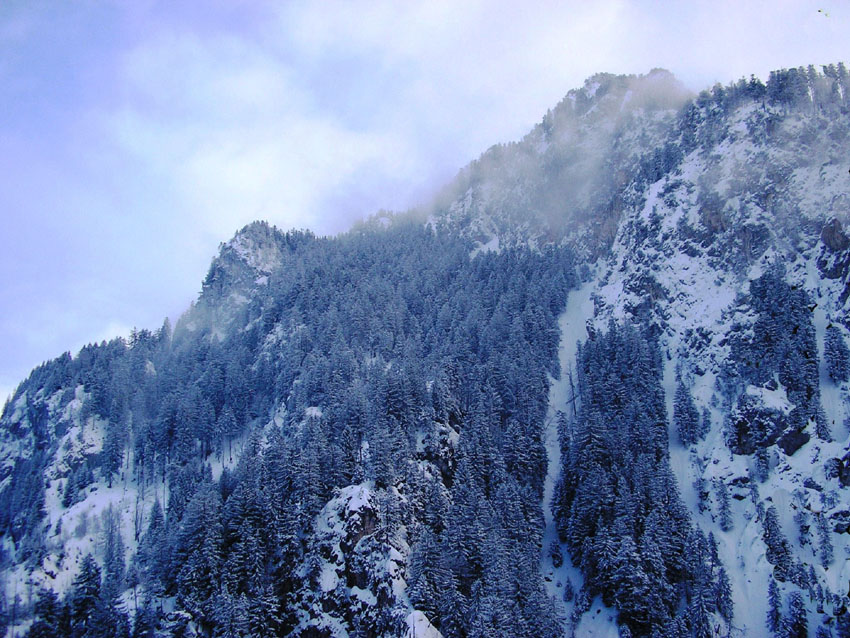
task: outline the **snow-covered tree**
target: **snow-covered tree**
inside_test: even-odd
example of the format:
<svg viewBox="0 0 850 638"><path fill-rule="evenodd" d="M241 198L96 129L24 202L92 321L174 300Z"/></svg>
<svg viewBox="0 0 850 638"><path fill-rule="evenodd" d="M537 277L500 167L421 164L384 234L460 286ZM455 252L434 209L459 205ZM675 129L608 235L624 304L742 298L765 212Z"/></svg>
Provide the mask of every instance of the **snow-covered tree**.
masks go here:
<svg viewBox="0 0 850 638"><path fill-rule="evenodd" d="M691 396L690 392L683 382L681 378L678 378L674 397L673 412L673 421L680 440L685 447L687 447L695 443L700 439L702 435L700 423L700 416Z"/></svg>
<svg viewBox="0 0 850 638"><path fill-rule="evenodd" d="M776 581L770 576L768 588L768 609L766 619L766 624L767 628L774 636L778 636L782 626L782 602Z"/></svg>
<svg viewBox="0 0 850 638"><path fill-rule="evenodd" d="M846 344L842 331L836 324L829 324L826 329L824 340L824 354L827 370L830 377L835 383L840 383L850 379L850 350Z"/></svg>
<svg viewBox="0 0 850 638"><path fill-rule="evenodd" d="M728 489L724 481L718 479L715 484L718 507L718 511L719 523L722 530L726 532L730 531L733 527L733 519L731 514L730 501Z"/></svg>
<svg viewBox="0 0 850 638"><path fill-rule="evenodd" d="M788 610L787 614L783 619L782 627L783 635L789 638L808 638L808 623L806 607L801 592L794 590L788 594L787 606Z"/></svg>

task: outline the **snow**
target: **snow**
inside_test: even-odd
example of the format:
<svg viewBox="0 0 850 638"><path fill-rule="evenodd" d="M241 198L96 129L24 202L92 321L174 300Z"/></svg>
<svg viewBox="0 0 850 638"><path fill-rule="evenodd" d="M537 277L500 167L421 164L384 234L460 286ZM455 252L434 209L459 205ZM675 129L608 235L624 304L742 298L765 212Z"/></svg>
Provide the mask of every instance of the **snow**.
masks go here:
<svg viewBox="0 0 850 638"><path fill-rule="evenodd" d="M486 243L482 243L473 249L470 256L473 257L480 253L484 253L493 252L498 253L500 249L500 242L499 237L496 235L489 239Z"/></svg>
<svg viewBox="0 0 850 638"><path fill-rule="evenodd" d="M377 598L372 592L353 585L350 589L351 595L365 604L365 605L374 607L377 603Z"/></svg>
<svg viewBox="0 0 850 638"><path fill-rule="evenodd" d="M442 638L442 634L438 630L421 611L415 610L407 616L406 622L408 630L404 638Z"/></svg>
<svg viewBox="0 0 850 638"><path fill-rule="evenodd" d="M558 538L556 524L551 509L554 488L561 468L561 456L557 424L557 412L561 410L572 416L568 406L573 398L570 380L574 369L578 342L587 339L586 321L593 316L594 304L592 295L597 281L595 277L580 288L569 293L566 309L559 319L560 334L559 357L561 369L561 378L552 382L549 395L549 406L545 424L545 446L547 454L547 473L544 485L543 509L545 522L541 568L547 592L555 603L564 622L572 616L573 603L564 600L564 592L568 581L576 593L584 582L580 570L572 565L567 547L561 544ZM616 614L613 610L602 607L600 602L582 617L576 636L617 636L615 618ZM554 566L551 553L552 547L559 547L564 563L558 568ZM566 636L570 633L565 622Z"/></svg>
<svg viewBox="0 0 850 638"><path fill-rule="evenodd" d="M237 292L233 292L229 297L230 303L236 306L245 305L251 300L248 297L241 293ZM226 337L226 333L224 333L219 336L220 341Z"/></svg>
<svg viewBox="0 0 850 638"><path fill-rule="evenodd" d="M322 569L320 575L319 582L322 592L328 592L334 590L340 581L333 564L326 562L322 565Z"/></svg>
<svg viewBox="0 0 850 638"><path fill-rule="evenodd" d="M793 410L794 405L789 402L785 388L777 382L778 387L773 391L767 388L748 385L745 389L745 393L758 399L764 407L775 410L787 415Z"/></svg>
<svg viewBox="0 0 850 638"><path fill-rule="evenodd" d="M595 97L596 91L600 88L601 84L599 81L588 81L585 86L585 92L587 97L591 98Z"/></svg>
<svg viewBox="0 0 850 638"><path fill-rule="evenodd" d="M365 506L370 505L370 501L372 496L372 492L371 481L364 484L355 485L344 488L341 492L340 498L347 498L346 511L350 514L360 512Z"/></svg>
<svg viewBox="0 0 850 638"><path fill-rule="evenodd" d="M819 302L814 310L812 319L816 332L819 362L821 362L820 376L821 399L826 418L834 437L841 439L848 433L844 426L845 421L850 415L850 383L843 384L843 388L832 381L827 372L824 357L824 343L826 328L829 323L826 307L836 308L839 304L838 299L841 293L840 285L820 278L814 260L809 260L805 275L808 289L818 291L813 297ZM840 316L839 312L834 316Z"/></svg>
<svg viewBox="0 0 850 638"><path fill-rule="evenodd" d="M218 481L220 478L225 468L232 472L236 468L243 451L250 437L250 430L246 429L242 434L223 444L221 454L215 454L207 458L207 463L210 467L213 480Z"/></svg>
<svg viewBox="0 0 850 638"><path fill-rule="evenodd" d="M409 550L406 527L400 526L398 533L384 539L376 533L381 528L379 508L375 500L384 494L383 490L377 490L371 480L335 490L333 497L324 506L315 519L312 556L304 559L298 570L306 578L313 578L313 564L318 566L316 594L317 600L307 599L293 611L300 618L297 634L309 627L324 627L334 636L348 636L353 629L349 626L352 614L368 618L378 606L388 604L401 619L411 611L404 576ZM414 625L419 631L425 631L429 624L418 617ZM394 497L404 502L405 497L392 487ZM387 602L386 591L392 591L392 597ZM435 634L415 634L431 637Z"/></svg>
<svg viewBox="0 0 850 638"><path fill-rule="evenodd" d="M582 616L575 628L575 636L583 638L619 638L620 634L616 622L616 612L612 609L604 606L601 600L598 596L593 602L590 609Z"/></svg>
<svg viewBox="0 0 850 638"><path fill-rule="evenodd" d="M102 449L106 425L105 421L91 417L84 422L80 417L86 394L80 384L75 390L74 398L64 408L61 417L69 422L70 426L52 447L54 453L45 469L46 555L30 574L20 565L5 571L3 586L7 600L13 600L16 593L26 605L41 586L63 594L76 576L83 557L90 553L99 561L102 550L102 516L110 506L120 516L120 529L128 561L137 548L137 534L142 533L154 501L158 497L164 504L168 488L159 480L139 486L131 469L132 465L131 451L127 453L124 464L110 487L105 479L100 478L87 487L82 500L66 509L62 504L63 489L71 471L71 466ZM59 406L57 393L46 401L53 417Z"/></svg>
<svg viewBox="0 0 850 638"><path fill-rule="evenodd" d="M682 490L683 496L698 525L706 532L711 531L717 540L720 557L729 574L735 603L734 627L744 635L763 635L767 603L765 594L773 567L766 560L762 526L748 488L737 481L749 481L752 458L731 454L725 445L722 432L724 411L715 401L715 374L708 372L703 375L693 375L693 394L698 407L710 407L713 425L706 439L691 450L685 450L671 434L671 466ZM766 482L758 485L760 505L776 507L781 527L796 557L806 565L814 565L819 581L834 593L845 593L848 571L848 535L831 534L835 558L830 570L824 570L819 563L817 534L812 520L812 540L805 546L800 546L798 526L793 517L801 508L813 514L821 509L819 491L803 485L807 478L826 492L838 490L837 481L824 478L823 463L826 459L844 456L848 447L847 433L841 425L847 411L848 399L821 369L821 394L823 407L837 442L825 443L814 437L790 458L773 449L772 471ZM818 303L813 316L821 362L827 308L833 306L837 293L834 283L820 277L812 258L808 258L791 265L788 278L803 285ZM668 351L696 361L706 368L724 360L724 351L715 346L716 336L706 351L701 353L688 350L680 341L682 327L698 322L693 318L697 305L684 306L683 323L668 341ZM777 381L775 390L748 385L744 392L757 398L765 407L788 413L793 407L784 388ZM723 533L716 519L717 503L712 484L722 480L730 489L732 514L732 530ZM699 501L692 483L697 476L703 476L712 494L705 513L699 513ZM670 357L665 368L665 389L671 411L677 357ZM732 319L730 313L722 312L709 328L716 335L727 335ZM762 260L748 271L749 278L759 276L764 268ZM749 281L741 281L733 295L747 291ZM735 320L751 321L752 317L735 312ZM787 584L780 587L784 594L791 590ZM811 604L810 619L818 618Z"/></svg>

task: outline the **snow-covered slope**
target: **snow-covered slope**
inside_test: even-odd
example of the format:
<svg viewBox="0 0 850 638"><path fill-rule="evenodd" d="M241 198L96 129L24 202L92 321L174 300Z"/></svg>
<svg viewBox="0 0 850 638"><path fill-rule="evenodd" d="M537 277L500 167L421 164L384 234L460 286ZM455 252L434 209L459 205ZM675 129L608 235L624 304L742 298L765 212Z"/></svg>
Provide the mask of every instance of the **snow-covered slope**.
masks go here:
<svg viewBox="0 0 850 638"><path fill-rule="evenodd" d="M733 626L740 635L765 635L768 578L775 567L765 558L764 511L773 506L796 561L807 567L809 583L781 583L780 594L804 586L811 627L827 622L847 604L850 561L846 483L838 474L850 457L850 384L834 382L824 370L824 332L830 323L850 342L850 241L845 230L850 224L850 123L844 86L833 66L823 77L804 70L783 78L810 76L808 91L793 99L781 97L779 73L766 88L751 81L703 93L677 113L683 95L661 71L638 78L595 77L573 92L520 143L492 148L459 177L451 201L438 201L431 223L460 229L485 249L519 243L565 242L591 262L584 288L570 294L567 314L562 318L561 367L565 374L574 363L574 340L586 338L585 325L604 332L610 320L650 324L667 358L665 378L671 422L676 378L682 378L711 427L700 443L685 448L671 424L671 464L697 526L714 535L731 578L736 609ZM813 420L804 429L805 444L789 454L776 444L768 448L770 471L762 481L756 478L753 456L732 453L726 439L735 404L728 391L734 340L750 333L756 317L749 303L750 283L778 264L784 267L788 284L809 296L820 364L820 403L833 440L818 438ZM568 616L573 604L563 602L564 588L580 586L580 573L553 555L558 544L549 512L542 567L550 594ZM547 445L550 454L545 505L559 465L555 410L570 412L572 395L566 375L552 386ZM793 407L781 386L748 386L742 390L764 409L788 414ZM632 103L634 92L663 81L668 101L651 106ZM720 524L720 491L730 497L732 522ZM832 559L823 559L823 545L832 545Z"/></svg>
<svg viewBox="0 0 850 638"><path fill-rule="evenodd" d="M850 572L846 486L832 469L850 451L850 386L833 382L824 371L824 329L829 322L848 324L847 243L842 229L850 219L847 136L835 133L835 122L806 113L781 114L779 109L752 103L739 107L726 118L727 135L718 145L692 150L676 169L648 186L644 205L625 210L603 269L590 285L594 309L571 323L588 322L603 331L609 320L649 322L655 326L667 358L668 413L671 417L676 374L689 385L699 411L708 410L712 425L704 440L686 450L671 427L671 464L697 524L717 539L721 557L730 573L736 607L734 626L743 635L766 635L767 580L773 569L766 556L763 528L764 511L774 505L795 558L814 574L807 597L810 623L815 626L845 605ZM731 335L747 331L755 319L747 303L751 282L776 263L785 265L788 283L805 291L810 299L821 364L820 387L822 404L834 441L819 440L811 422L807 429L811 439L789 457L776 444L769 448L771 471L763 483L756 480L751 457L732 453L724 440L732 408L720 382L734 364L730 361ZM751 386L744 390L769 408L787 411L791 408L780 384L778 390ZM732 521L727 532L721 528L719 490L730 494ZM820 558L824 542L832 544L835 556L828 563ZM824 518L828 541L818 536L815 520ZM761 126L773 117L776 121L766 137ZM780 590L791 591L795 586L787 582ZM844 113L842 132L848 127Z"/></svg>

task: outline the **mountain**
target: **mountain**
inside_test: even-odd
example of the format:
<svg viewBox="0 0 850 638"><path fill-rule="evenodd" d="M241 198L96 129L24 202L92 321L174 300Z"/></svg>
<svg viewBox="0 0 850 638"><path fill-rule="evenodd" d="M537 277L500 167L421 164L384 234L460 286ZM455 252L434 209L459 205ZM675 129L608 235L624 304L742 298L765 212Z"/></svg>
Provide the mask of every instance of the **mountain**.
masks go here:
<svg viewBox="0 0 850 638"><path fill-rule="evenodd" d="M647 149L662 152L661 162L669 162L678 149L664 144L681 108L692 96L669 72L658 69L640 77L598 74L588 79L581 89L572 90L521 142L494 146L464 170L435 199L436 218L455 233L479 242L483 237L507 245L528 241L543 243L567 240L585 259L593 260L605 252L617 228L619 211L633 204L645 184L634 184L635 175L646 171Z"/></svg>
<svg viewBox="0 0 850 638"><path fill-rule="evenodd" d="M177 324L88 347L44 364L19 386L0 417L0 517L3 621L11 635L136 636L575 636L849 635L850 478L850 192L850 76L842 65L775 71L765 84L754 78L691 95L663 69L639 77L598 74L571 92L520 142L490 148L419 212L374 218L335 238L252 223L221 246L196 301Z"/></svg>

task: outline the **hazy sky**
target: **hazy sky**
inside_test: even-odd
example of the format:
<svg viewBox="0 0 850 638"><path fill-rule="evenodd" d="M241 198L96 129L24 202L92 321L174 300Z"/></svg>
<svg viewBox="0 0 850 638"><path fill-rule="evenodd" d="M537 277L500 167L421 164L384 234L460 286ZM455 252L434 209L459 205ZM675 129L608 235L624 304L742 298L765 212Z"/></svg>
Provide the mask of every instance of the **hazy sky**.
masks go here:
<svg viewBox="0 0 850 638"><path fill-rule="evenodd" d="M380 209L403 209L414 205L490 145L519 138L569 91L595 72L644 73L655 67L668 68L693 90L782 67L850 61L850 3L834 1L582 2L328 2L89 0L1 0L0 5L0 341L0 402L36 364L91 341L128 333L132 326L154 328L188 308L219 245L250 220L264 218L282 228L306 227L323 234L346 230L353 221Z"/></svg>

